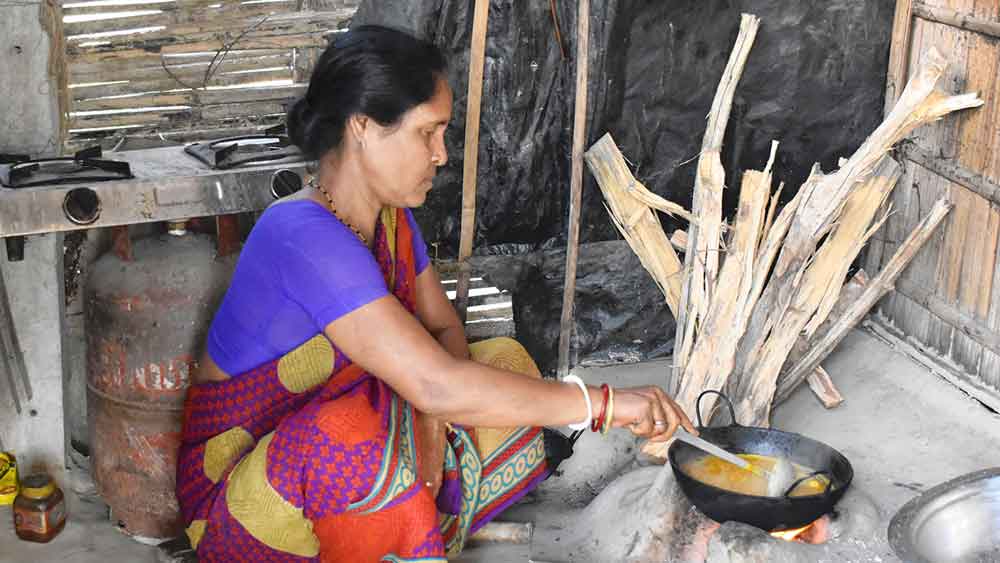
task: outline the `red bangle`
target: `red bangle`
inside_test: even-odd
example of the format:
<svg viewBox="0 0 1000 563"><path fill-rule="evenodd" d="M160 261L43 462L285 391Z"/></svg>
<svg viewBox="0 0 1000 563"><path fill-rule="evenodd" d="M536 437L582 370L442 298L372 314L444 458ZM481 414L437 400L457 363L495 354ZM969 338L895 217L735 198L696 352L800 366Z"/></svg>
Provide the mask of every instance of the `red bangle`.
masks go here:
<svg viewBox="0 0 1000 563"><path fill-rule="evenodd" d="M609 386L605 383L600 386L603 398L600 413L597 417L592 420L591 425L591 430L594 432L599 432L603 426L608 404L609 395L610 391Z"/></svg>

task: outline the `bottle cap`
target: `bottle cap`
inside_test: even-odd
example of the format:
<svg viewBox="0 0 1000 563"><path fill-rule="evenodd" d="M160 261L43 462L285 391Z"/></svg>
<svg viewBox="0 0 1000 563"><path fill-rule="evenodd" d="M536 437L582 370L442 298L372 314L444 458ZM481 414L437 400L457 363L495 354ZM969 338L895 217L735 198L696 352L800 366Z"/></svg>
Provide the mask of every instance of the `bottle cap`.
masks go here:
<svg viewBox="0 0 1000 563"><path fill-rule="evenodd" d="M38 500L46 498L52 494L55 490L55 485L49 476L44 474L35 474L27 477L22 481L20 494L30 499Z"/></svg>

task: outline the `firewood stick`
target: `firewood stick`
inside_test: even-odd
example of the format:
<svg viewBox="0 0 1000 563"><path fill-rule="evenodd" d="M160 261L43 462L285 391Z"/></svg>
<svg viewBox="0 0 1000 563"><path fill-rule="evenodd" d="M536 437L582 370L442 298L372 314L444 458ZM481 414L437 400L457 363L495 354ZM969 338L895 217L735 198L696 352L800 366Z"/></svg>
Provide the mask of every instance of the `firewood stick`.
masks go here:
<svg viewBox="0 0 1000 563"><path fill-rule="evenodd" d="M596 179L605 199L607 209L614 223L640 260L641 264L651 275L660 288L671 311L676 317L681 293L681 263L669 241L655 213L644 204L629 194L629 187L637 183L610 134L605 134L584 155L585 161Z"/></svg>
<svg viewBox="0 0 1000 563"><path fill-rule="evenodd" d="M687 249L685 253L684 278L677 318L677 333L675 340L673 379L670 383L671 391L676 391L693 345L696 324L707 314L708 294L714 286L718 270L718 242L721 234L722 208L722 192L725 182L725 172L721 162L721 148L736 86L740 78L759 26L759 18L745 13L741 19L740 30L714 98L698 162L691 210L697 220L689 228Z"/></svg>
<svg viewBox="0 0 1000 563"><path fill-rule="evenodd" d="M760 349L760 353L749 366L743 366L746 377L740 378L736 403L738 419L752 425L766 425L781 368L784 364L798 337L823 303L830 292L839 293L841 284L838 280L844 279L847 268L882 221L871 227L873 218L899 177L899 165L888 156L883 156L883 160L873 176L869 177L846 201L839 222L816 253L802 269L800 274L777 279L787 286L778 289L792 294L786 309L775 311L774 328Z"/></svg>
<svg viewBox="0 0 1000 563"><path fill-rule="evenodd" d="M833 226L848 196L858 183L865 179L893 145L919 125L934 121L952 111L981 105L982 101L974 94L948 96L935 91L935 85L943 73L947 61L932 47L890 114L876 130L837 172L808 181L801 189L806 191L764 294L757 304L750 327L742 343L738 358L750 358L747 362L739 364L743 370L739 378L744 391L742 412L752 422L764 422L773 393L771 386L782 361L781 355L789 344L790 336L781 332L803 328L784 322L785 315L796 296L800 279L818 242ZM769 340L777 323L782 323L777 340ZM760 368L766 364L767 373L762 379ZM795 312L796 320L801 320L801 313Z"/></svg>
<svg viewBox="0 0 1000 563"><path fill-rule="evenodd" d="M746 171L743 176L737 213L732 230L733 234L706 317L696 339L692 353L683 375L680 390L674 398L689 417L695 416L696 400L702 390L723 387L733 367L736 347L745 327L738 319L747 318L741 313L750 306L747 302L753 284L753 270L760 230L764 222L770 193L771 172L778 143L773 143L770 157L764 171ZM661 442L647 442L641 447L644 454L665 459L668 444Z"/></svg>
<svg viewBox="0 0 1000 563"><path fill-rule="evenodd" d="M484 542L497 543L526 544L531 543L534 525L530 522L525 523L515 522L489 522L481 528L469 538L469 542L478 543Z"/></svg>
<svg viewBox="0 0 1000 563"><path fill-rule="evenodd" d="M825 408L830 409L834 408L843 403L844 399L827 372L822 366L817 366L807 377L807 382L814 395L818 398Z"/></svg>
<svg viewBox="0 0 1000 563"><path fill-rule="evenodd" d="M690 222L695 222L695 219L691 212L687 210L682 206L674 202L668 200L652 192L641 183L637 181L632 185L626 187L627 193L649 207L668 214L668 215L680 217Z"/></svg>
<svg viewBox="0 0 1000 563"><path fill-rule="evenodd" d="M886 203L889 195L902 173L902 169L895 160L886 157L869 182L872 190L872 197L881 200L876 208L860 209L856 202L864 192L860 191L855 192L847 201L844 209L840 214L840 229L846 221L853 219L852 214L863 213L857 220L863 224L870 224L872 219ZM830 283L827 287L826 292L813 316L805 326L804 331L807 338L811 338L818 328L827 318L834 308L837 301L840 297L841 289L838 285ZM842 260L835 271L831 275L830 279L843 280L854 258L848 260ZM822 258L821 254L832 250L829 245L824 245L817 257ZM859 225L858 235L864 231L864 227ZM881 216L885 216L891 211L887 208Z"/></svg>
<svg viewBox="0 0 1000 563"><path fill-rule="evenodd" d="M859 270L840 290L838 299L829 315L813 336L813 340L821 339L835 322L844 315L846 310L859 299L870 281L864 270ZM811 340L800 334L787 358L778 382L778 387L773 404L779 404L788 398L794 390L787 378L788 371L798 363L808 352L811 346ZM818 399L826 405L828 398L817 393L817 386L810 384ZM829 385L825 384L819 385L819 387L832 387L832 380ZM809 375L810 379L816 374L815 370Z"/></svg>
<svg viewBox="0 0 1000 563"><path fill-rule="evenodd" d="M780 197L784 189L785 184L784 182L780 182L777 190L771 197L769 209L762 229L760 235L760 240L758 244L758 248L764 245L764 241L768 234L774 221L778 205L780 201Z"/></svg>
<svg viewBox="0 0 1000 563"><path fill-rule="evenodd" d="M687 232L681 229L676 229L673 233L670 238L671 243L675 249L682 252L686 250L687 238Z"/></svg>
<svg viewBox="0 0 1000 563"><path fill-rule="evenodd" d="M892 290L896 280L918 251L924 245L953 206L942 198L936 202L929 213L916 227L898 249L883 269L871 282L859 299L852 303L846 312L795 366L788 373L789 388L793 388L821 362L842 340L847 334L885 294Z"/></svg>

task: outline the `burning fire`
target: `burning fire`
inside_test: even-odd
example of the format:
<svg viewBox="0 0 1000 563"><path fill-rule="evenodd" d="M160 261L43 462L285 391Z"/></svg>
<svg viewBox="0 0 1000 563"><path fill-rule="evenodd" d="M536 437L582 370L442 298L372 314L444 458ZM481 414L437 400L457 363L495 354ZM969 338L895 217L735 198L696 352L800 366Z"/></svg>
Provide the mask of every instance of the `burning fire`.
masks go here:
<svg viewBox="0 0 1000 563"><path fill-rule="evenodd" d="M787 541L796 541L811 544L819 544L828 541L830 519L828 515L824 515L823 517L803 527L795 529L771 532L770 536Z"/></svg>
<svg viewBox="0 0 1000 563"><path fill-rule="evenodd" d="M809 524L800 528L789 530L771 532L771 536L788 541L795 541L798 537L811 528L814 524Z"/></svg>

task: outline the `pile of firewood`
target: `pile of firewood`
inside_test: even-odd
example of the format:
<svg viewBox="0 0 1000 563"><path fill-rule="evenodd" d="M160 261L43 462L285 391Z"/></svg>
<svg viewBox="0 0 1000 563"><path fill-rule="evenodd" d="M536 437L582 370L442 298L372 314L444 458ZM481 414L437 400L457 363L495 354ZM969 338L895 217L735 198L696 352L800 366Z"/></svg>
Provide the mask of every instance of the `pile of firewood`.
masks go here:
<svg viewBox="0 0 1000 563"><path fill-rule="evenodd" d="M654 194L635 179L610 135L605 135L586 152L585 159L600 186L613 221L662 290L677 321L673 370L668 389L692 418L698 394L707 389L726 389L736 407L736 418L741 424L767 426L772 404L785 398L806 379L828 407L839 402L838 394L820 363L883 295L892 289L896 279L952 207L945 199L937 202L882 269L869 280L863 271L846 280L850 268L867 241L889 216L887 199L902 171L888 152L915 128L954 111L983 104L976 94L949 96L934 89L947 63L936 50L929 51L888 116L856 152L833 173L822 173L817 165L789 202L777 210L782 185L773 193L771 168L779 143L773 142L770 158L762 171L745 171L740 181L738 210L729 224L723 219L722 196L726 181L720 155L733 95L758 28L759 18L744 14L737 41L715 95L697 167L691 212ZM689 221L688 231L675 233L674 243L683 248L683 264L655 214L658 210ZM648 443L645 453L665 458L665 445ZM702 403L706 414L717 404L713 394Z"/></svg>

